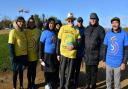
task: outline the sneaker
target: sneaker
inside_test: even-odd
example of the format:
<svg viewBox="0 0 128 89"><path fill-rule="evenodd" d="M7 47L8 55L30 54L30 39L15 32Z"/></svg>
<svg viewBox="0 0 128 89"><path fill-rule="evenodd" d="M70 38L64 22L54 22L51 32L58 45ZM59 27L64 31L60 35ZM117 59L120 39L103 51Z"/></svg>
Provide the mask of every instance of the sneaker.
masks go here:
<svg viewBox="0 0 128 89"><path fill-rule="evenodd" d="M47 83L47 85L45 85L45 89L50 89L50 87Z"/></svg>
<svg viewBox="0 0 128 89"><path fill-rule="evenodd" d="M48 85L45 85L45 89L52 89L52 88L50 84L46 84Z"/></svg>

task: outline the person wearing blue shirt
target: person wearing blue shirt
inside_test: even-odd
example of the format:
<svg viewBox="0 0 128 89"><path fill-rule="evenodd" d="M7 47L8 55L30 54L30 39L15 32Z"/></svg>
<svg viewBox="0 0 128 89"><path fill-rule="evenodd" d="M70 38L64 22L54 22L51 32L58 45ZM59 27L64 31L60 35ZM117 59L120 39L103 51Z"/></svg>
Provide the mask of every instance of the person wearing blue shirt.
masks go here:
<svg viewBox="0 0 128 89"><path fill-rule="evenodd" d="M45 84L45 89L55 89L55 84L56 80L55 82L56 71L60 70L59 69L59 63L57 59L56 52L56 47L57 37L55 31L55 20L53 18L49 18L48 20L47 27L42 33L40 38L39 53L39 57L42 67L43 65L44 70L44 74L46 85Z"/></svg>
<svg viewBox="0 0 128 89"><path fill-rule="evenodd" d="M120 81L121 71L121 70L125 70L126 59L128 58L127 56L128 52L128 37L127 33L123 30L121 29L120 24L120 19L117 17L113 17L115 18L112 18L111 22L112 26L112 30L108 32L107 33L104 40L104 48L103 52L104 56L104 61L103 65L104 69L106 66L106 81L107 89L112 89L112 75L114 75L114 86L115 88L113 89L121 89Z"/></svg>

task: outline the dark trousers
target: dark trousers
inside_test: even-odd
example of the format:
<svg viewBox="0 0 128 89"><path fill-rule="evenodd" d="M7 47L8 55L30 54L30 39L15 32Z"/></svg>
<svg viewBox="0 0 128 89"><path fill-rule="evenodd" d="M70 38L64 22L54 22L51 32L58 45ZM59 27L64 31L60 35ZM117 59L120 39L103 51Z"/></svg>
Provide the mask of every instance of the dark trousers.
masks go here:
<svg viewBox="0 0 128 89"><path fill-rule="evenodd" d="M63 56L61 56L60 67L60 85L59 89L74 89L74 77L75 63L75 59L68 58Z"/></svg>
<svg viewBox="0 0 128 89"><path fill-rule="evenodd" d="M13 69L13 88L16 88L17 82L18 73L19 75L20 87L23 87L23 72L26 66L27 62L27 55L24 55L20 56L16 56L13 60L11 57L11 61Z"/></svg>
<svg viewBox="0 0 128 89"><path fill-rule="evenodd" d="M36 73L37 61L32 61L34 62L28 62L28 69L27 73L28 83L28 87L29 87L35 84Z"/></svg>
<svg viewBox="0 0 128 89"><path fill-rule="evenodd" d="M96 87L97 78L98 66L96 65L86 65L86 85L90 87L92 88L90 89L95 89Z"/></svg>
<svg viewBox="0 0 128 89"><path fill-rule="evenodd" d="M44 68L44 75L46 84L51 84L49 85L53 88L51 89L56 89L57 85L58 85L59 77L59 61L57 60L57 56L55 54L51 54L45 53L44 57L45 67L41 66Z"/></svg>
<svg viewBox="0 0 128 89"><path fill-rule="evenodd" d="M53 88L51 89L56 89L57 86L56 81L56 72L44 72L45 82L47 84L51 84L49 85Z"/></svg>
<svg viewBox="0 0 128 89"><path fill-rule="evenodd" d="M82 58L76 58L75 61L75 85L78 86L79 78L80 70Z"/></svg>

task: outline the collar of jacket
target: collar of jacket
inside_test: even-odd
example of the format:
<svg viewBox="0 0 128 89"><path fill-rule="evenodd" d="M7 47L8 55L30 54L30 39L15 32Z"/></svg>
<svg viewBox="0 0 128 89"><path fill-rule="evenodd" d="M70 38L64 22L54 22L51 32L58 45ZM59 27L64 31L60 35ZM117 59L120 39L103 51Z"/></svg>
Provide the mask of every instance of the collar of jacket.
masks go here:
<svg viewBox="0 0 128 89"><path fill-rule="evenodd" d="M82 29L84 28L83 24L81 27L76 26L77 28Z"/></svg>

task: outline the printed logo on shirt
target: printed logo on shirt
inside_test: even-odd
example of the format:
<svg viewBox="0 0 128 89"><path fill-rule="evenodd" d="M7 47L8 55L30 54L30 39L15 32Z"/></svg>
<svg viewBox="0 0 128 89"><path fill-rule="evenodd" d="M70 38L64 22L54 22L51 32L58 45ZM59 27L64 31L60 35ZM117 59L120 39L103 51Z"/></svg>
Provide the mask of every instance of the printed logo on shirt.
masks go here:
<svg viewBox="0 0 128 89"><path fill-rule="evenodd" d="M28 43L29 45L28 44L29 48L36 48L36 42L34 38L30 38L29 41L30 39L30 43Z"/></svg>
<svg viewBox="0 0 128 89"><path fill-rule="evenodd" d="M74 40L72 35L67 35L65 38L65 43L67 46L72 45L73 45Z"/></svg>
<svg viewBox="0 0 128 89"><path fill-rule="evenodd" d="M52 42L52 48L55 48L56 40L57 42L57 37L56 36L52 36L51 40Z"/></svg>
<svg viewBox="0 0 128 89"><path fill-rule="evenodd" d="M56 36L52 36L51 40L52 40L53 43L56 43L57 39L57 37Z"/></svg>
<svg viewBox="0 0 128 89"><path fill-rule="evenodd" d="M114 37L111 37L111 52L114 56L115 55L117 54L119 50L119 46L117 42L115 41L117 40L116 36L112 36Z"/></svg>

